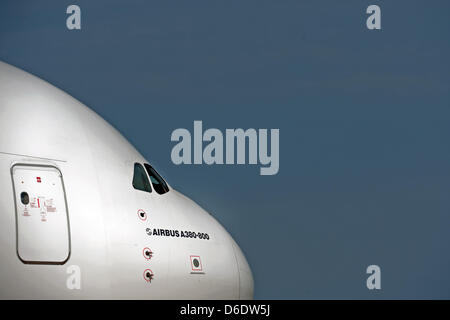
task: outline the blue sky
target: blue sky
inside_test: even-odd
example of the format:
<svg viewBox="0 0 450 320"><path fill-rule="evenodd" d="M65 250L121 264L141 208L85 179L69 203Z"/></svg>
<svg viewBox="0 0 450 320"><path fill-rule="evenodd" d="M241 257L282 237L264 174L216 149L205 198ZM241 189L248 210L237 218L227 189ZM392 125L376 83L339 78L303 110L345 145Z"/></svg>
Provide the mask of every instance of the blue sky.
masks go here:
<svg viewBox="0 0 450 320"><path fill-rule="evenodd" d="M256 286L255 297L267 299L337 298L450 298L449 252L450 198L450 125L450 82L449 1L233 1L60 1L3 1L0 5L0 59L39 76L67 92L89 106L120 130L176 188L198 202L224 224L245 252L254 272ZM202 120L204 128L280 128L280 172L274 176L260 176L257 166L175 166L170 159L172 131L178 128L192 129L194 120ZM82 31L68 31L65 26L66 11L68 4L78 4L82 11ZM377 3L382 9L382 30L370 31L365 27L366 7ZM367 291L365 269L372 263L382 268L382 291Z"/></svg>

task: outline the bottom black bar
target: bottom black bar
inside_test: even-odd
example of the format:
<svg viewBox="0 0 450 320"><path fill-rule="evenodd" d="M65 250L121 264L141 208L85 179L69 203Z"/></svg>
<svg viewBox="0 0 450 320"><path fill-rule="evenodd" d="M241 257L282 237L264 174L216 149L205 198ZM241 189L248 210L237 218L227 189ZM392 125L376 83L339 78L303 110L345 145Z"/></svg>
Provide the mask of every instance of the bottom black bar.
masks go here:
<svg viewBox="0 0 450 320"><path fill-rule="evenodd" d="M70 301L55 301L43 300L23 301L16 300L12 301L0 301L0 307L3 313L10 312L11 316L15 314L25 317L33 317L41 316L62 319L67 317L76 318L94 317L104 319L110 318L132 320L141 319L285 319L308 318L329 315L355 316L361 319L369 317L383 317L395 315L405 316L410 314L416 316L422 314L428 317L434 314L446 314L450 307L450 300L429 300L425 301L411 300L265 300L243 301L183 301L179 300L171 301L164 300L142 301L92 300Z"/></svg>

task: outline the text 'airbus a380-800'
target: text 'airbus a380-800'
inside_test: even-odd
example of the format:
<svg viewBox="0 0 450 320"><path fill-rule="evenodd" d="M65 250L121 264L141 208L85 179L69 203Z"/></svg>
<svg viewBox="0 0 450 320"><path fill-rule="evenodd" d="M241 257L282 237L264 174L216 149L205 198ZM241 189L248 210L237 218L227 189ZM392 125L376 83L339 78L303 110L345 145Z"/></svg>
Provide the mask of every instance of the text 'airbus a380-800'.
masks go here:
<svg viewBox="0 0 450 320"><path fill-rule="evenodd" d="M228 233L214 218L195 203L172 188L122 135L94 112L76 100L47 82L0 61L0 298L7 299L253 299L253 277L247 261L239 247Z"/></svg>

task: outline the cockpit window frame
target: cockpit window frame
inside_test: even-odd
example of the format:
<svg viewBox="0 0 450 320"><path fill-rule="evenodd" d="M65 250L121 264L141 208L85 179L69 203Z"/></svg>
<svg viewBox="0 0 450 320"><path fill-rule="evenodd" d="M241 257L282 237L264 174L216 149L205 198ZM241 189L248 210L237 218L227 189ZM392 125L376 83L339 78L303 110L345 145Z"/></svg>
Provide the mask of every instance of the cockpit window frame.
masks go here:
<svg viewBox="0 0 450 320"><path fill-rule="evenodd" d="M133 167L134 169L133 174L132 185L134 189L140 191L150 193L152 193L152 184L150 181L146 168L140 163L135 162ZM141 188L135 183L137 178L137 169L138 167L141 172L139 172L139 173L143 179L143 189Z"/></svg>
<svg viewBox="0 0 450 320"><path fill-rule="evenodd" d="M157 194L162 195L168 193L170 190L169 186L159 173L149 164L148 163L144 163L144 167L148 176L150 182L152 187L155 191ZM152 181L152 177L153 177L158 181L158 185ZM163 188L160 191L159 188Z"/></svg>

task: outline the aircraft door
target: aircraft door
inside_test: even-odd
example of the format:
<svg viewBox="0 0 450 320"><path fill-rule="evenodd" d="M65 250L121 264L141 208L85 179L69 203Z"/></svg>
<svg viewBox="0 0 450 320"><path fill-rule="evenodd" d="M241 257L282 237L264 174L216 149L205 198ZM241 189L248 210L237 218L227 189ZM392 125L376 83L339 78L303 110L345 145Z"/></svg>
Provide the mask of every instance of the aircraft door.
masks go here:
<svg viewBox="0 0 450 320"><path fill-rule="evenodd" d="M22 262L32 264L64 264L70 256L70 237L68 213L62 174L58 168L48 165L15 164L11 170L14 187L16 214L17 248L17 254Z"/></svg>

